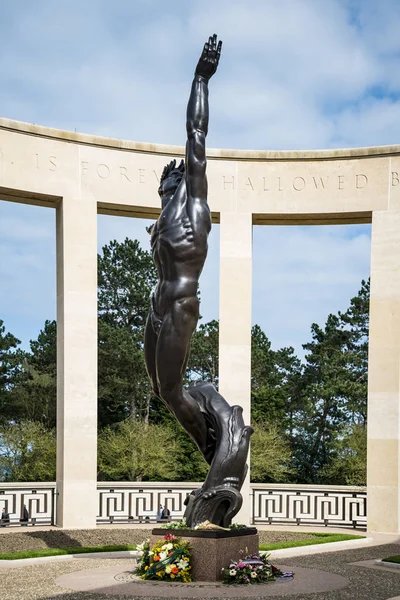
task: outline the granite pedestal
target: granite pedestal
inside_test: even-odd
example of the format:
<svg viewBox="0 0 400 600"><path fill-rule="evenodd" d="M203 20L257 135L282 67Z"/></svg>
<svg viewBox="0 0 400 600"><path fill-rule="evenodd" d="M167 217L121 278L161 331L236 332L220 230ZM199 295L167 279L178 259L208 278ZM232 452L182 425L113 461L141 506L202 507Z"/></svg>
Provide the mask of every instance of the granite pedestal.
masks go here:
<svg viewBox="0 0 400 600"><path fill-rule="evenodd" d="M231 560L239 560L240 556L239 552L242 551L247 554L257 553L259 549L259 536L256 528L249 528L229 531L219 530L170 530L157 528L152 530L152 534L150 538L150 544L151 548L162 537L169 533L189 542L192 548L192 568L191 572L194 581L198 582L203 581L213 582L222 580L222 569L228 567Z"/></svg>

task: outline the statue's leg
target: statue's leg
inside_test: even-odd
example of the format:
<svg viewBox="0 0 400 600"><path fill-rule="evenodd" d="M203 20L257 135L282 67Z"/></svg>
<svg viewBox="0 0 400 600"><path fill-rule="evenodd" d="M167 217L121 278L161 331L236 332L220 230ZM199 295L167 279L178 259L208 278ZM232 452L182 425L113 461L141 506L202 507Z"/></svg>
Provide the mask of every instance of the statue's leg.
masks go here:
<svg viewBox="0 0 400 600"><path fill-rule="evenodd" d="M149 376L154 394L159 397L160 395L157 382L156 359L156 352L158 335L155 333L152 321L152 316L150 310L146 323L144 341L144 353L147 372Z"/></svg>
<svg viewBox="0 0 400 600"><path fill-rule="evenodd" d="M156 355L157 378L161 397L187 432L191 435L203 454L206 450L207 428L198 403L183 389L183 380L189 355L191 338L197 324L199 305L196 297L189 297L174 302L169 313L165 314L158 336Z"/></svg>

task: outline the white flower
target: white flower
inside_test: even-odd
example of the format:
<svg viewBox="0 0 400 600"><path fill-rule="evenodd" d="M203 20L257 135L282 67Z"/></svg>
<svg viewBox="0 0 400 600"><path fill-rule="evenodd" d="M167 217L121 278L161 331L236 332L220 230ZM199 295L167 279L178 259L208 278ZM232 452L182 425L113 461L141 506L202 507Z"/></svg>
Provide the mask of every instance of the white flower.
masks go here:
<svg viewBox="0 0 400 600"><path fill-rule="evenodd" d="M169 550L173 549L173 545L172 543L168 543L165 545L165 549L168 550Z"/></svg>
<svg viewBox="0 0 400 600"><path fill-rule="evenodd" d="M177 567L180 569L185 569L189 564L188 562L182 559L179 559L181 560L177 563Z"/></svg>
<svg viewBox="0 0 400 600"><path fill-rule="evenodd" d="M166 565L165 570L167 574L171 573L171 572L173 565L169 564L170 565Z"/></svg>
<svg viewBox="0 0 400 600"><path fill-rule="evenodd" d="M251 576L252 578L256 578L257 577L257 573L253 571L252 573L251 571Z"/></svg>
<svg viewBox="0 0 400 600"><path fill-rule="evenodd" d="M229 573L231 576L235 576L237 572L235 569L231 569L229 572Z"/></svg>
<svg viewBox="0 0 400 600"><path fill-rule="evenodd" d="M160 556L160 560L163 560L167 558L168 554L168 552L166 551L162 552L161 552L159 556Z"/></svg>
<svg viewBox="0 0 400 600"><path fill-rule="evenodd" d="M137 551L142 551L140 552L144 551L144 547L149 541L150 540L146 540L144 541L140 544L138 544L136 548L137 548Z"/></svg>
<svg viewBox="0 0 400 600"><path fill-rule="evenodd" d="M149 553L150 556L153 556L154 554L154 552L150 550Z"/></svg>

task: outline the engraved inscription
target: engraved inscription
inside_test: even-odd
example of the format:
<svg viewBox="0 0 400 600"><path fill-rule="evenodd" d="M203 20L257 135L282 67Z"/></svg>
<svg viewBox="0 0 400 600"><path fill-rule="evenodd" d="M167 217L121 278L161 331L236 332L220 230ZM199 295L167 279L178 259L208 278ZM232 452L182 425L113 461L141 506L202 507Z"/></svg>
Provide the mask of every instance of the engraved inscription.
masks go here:
<svg viewBox="0 0 400 600"><path fill-rule="evenodd" d="M357 189L361 189L365 187L367 185L368 181L368 179L366 175L364 174L357 174L356 177L356 187Z"/></svg>
<svg viewBox="0 0 400 600"><path fill-rule="evenodd" d="M247 177L247 182L245 183L245 187L247 187L254 191L254 187L250 177Z"/></svg>
<svg viewBox="0 0 400 600"><path fill-rule="evenodd" d="M98 176L102 179L108 179L110 176L110 171L109 167L105 164L99 164L98 166L97 164L96 172Z"/></svg>
<svg viewBox="0 0 400 600"><path fill-rule="evenodd" d="M316 190L321 191L330 189L333 190L342 190L350 188L360 190L364 189L368 186L369 180L367 175L363 173L358 173L353 175L348 175L340 174L333 176L321 176L319 175L305 176L298 175L294 177L276 176L263 176L259 178L252 176L251 178L247 176L240 180L239 178L239 188L245 191L282 192L291 190L299 193L309 190ZM222 189L234 189L234 178L229 180L222 174ZM392 172L392 187L400 183L400 178L397 172Z"/></svg>
<svg viewBox="0 0 400 600"><path fill-rule="evenodd" d="M235 189L235 180L234 176L229 180L226 179L225 175L222 176L223 180L223 189L229 189L229 188L233 190Z"/></svg>
<svg viewBox="0 0 400 600"><path fill-rule="evenodd" d="M154 185L154 182L159 183L159 176L156 170L141 168L130 169L124 165L120 165L116 167L111 167L105 163L92 164L87 161L81 161L80 166L81 177L84 178L91 174L97 178L103 180L111 179L114 177L118 177L123 182L129 183L150 184Z"/></svg>
<svg viewBox="0 0 400 600"><path fill-rule="evenodd" d="M81 161L81 176L83 177L88 170L88 165L90 164L86 161Z"/></svg>
<svg viewBox="0 0 400 600"><path fill-rule="evenodd" d="M395 171L392 171L391 174L391 183L392 187L393 187L397 186L400 182L399 175L399 173Z"/></svg>
<svg viewBox="0 0 400 600"><path fill-rule="evenodd" d="M131 182L131 180L128 175L126 167L122 166L120 168L120 172L121 178L125 178L127 181Z"/></svg>
<svg viewBox="0 0 400 600"><path fill-rule="evenodd" d="M319 189L320 186L323 189L325 189L325 185L328 181L328 177L325 178L325 180L324 182L324 178L320 177L319 178L319 184L318 182L318 178L314 177L312 178L316 189Z"/></svg>
<svg viewBox="0 0 400 600"><path fill-rule="evenodd" d="M304 178L302 177L295 177L293 181L293 189L297 191L301 191L305 188L306 184L306 182Z"/></svg>
<svg viewBox="0 0 400 600"><path fill-rule="evenodd" d="M36 153L34 156L34 162L36 169L46 168L47 170L52 171L56 171L57 169L57 160L56 156L52 155L45 158L41 157Z"/></svg>
<svg viewBox="0 0 400 600"><path fill-rule="evenodd" d="M256 176L253 171L251 176L245 174L233 175L220 174L222 190L230 191L241 190L250 194L257 193L273 194L279 192L291 192L297 194L306 194L311 191L338 190L366 190L370 183L370 177L365 173L342 173L330 174L315 172L299 174L294 176L290 174L290 170L284 170L277 176L275 170L267 168ZM124 165L110 165L104 162L80 160L80 172L81 178L102 181L118 181L127 185L134 184L154 186L159 183L160 174L157 170L140 167L135 167ZM33 153L31 161L34 168L53 172L58 171L61 167L56 155L43 155L39 153ZM390 171L390 187L397 187L400 183L400 171ZM4 156L0 148L0 162L5 162ZM321 164L321 172L325 166Z"/></svg>

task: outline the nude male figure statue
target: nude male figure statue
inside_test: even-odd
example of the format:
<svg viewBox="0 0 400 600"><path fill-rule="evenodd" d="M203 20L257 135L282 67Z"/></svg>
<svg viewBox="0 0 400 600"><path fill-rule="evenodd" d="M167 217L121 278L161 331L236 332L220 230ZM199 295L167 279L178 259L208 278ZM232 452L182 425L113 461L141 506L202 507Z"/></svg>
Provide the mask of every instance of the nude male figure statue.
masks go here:
<svg viewBox="0 0 400 600"><path fill-rule="evenodd" d="M175 160L166 166L161 177L159 191L162 203L162 210L159 218L150 229L152 254L158 273L158 282L153 292L145 333L145 362L154 393L163 400L196 443L207 460L211 463L210 446L210 431L197 401L183 387L183 380L189 356L191 338L199 319L199 304L197 296L199 278L207 255L208 244L207 240L211 227L211 218L207 198L206 158L205 143L209 122L208 82L217 69L220 57L222 42L217 42L217 36L213 34L205 45L196 68L187 109L187 137L185 161L177 167Z"/></svg>
<svg viewBox="0 0 400 600"><path fill-rule="evenodd" d="M196 68L187 109L187 139L185 160L177 166L175 160L166 166L161 177L159 190L162 206L160 217L150 229L152 254L158 273L158 281L151 298L151 304L145 331L145 361L154 392L167 406L196 443L210 466L205 482L187 498L185 516L189 527L208 521L227 528L242 505L241 489L248 469L246 462L252 428L244 424L241 406L229 405L211 383L202 382L185 391L183 381L189 356L191 338L198 322L199 306L197 295L199 279L207 254L207 241L211 226L211 217L207 199L206 159L205 144L209 121L208 81L217 70L222 44L214 34L205 45Z"/></svg>

